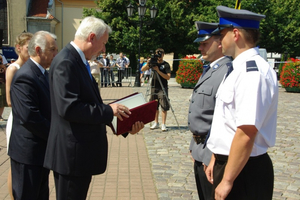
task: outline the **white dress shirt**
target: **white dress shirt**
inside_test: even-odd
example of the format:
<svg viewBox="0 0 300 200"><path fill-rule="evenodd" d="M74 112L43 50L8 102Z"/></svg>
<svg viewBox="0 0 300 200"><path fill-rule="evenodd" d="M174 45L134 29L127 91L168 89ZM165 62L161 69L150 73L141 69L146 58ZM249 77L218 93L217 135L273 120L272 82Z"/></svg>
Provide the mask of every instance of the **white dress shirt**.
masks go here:
<svg viewBox="0 0 300 200"><path fill-rule="evenodd" d="M244 125L254 125L258 131L250 157L251 156L257 156L266 153L268 147L275 146L277 116L278 92L278 86L276 73L262 57L258 53L257 48L252 48L242 53L236 57L232 63L234 69L232 72L221 84L216 95L216 104L210 136L206 146L215 154L228 155L230 150L233 138L238 127ZM256 66L252 64L247 67L247 61L255 61Z"/></svg>

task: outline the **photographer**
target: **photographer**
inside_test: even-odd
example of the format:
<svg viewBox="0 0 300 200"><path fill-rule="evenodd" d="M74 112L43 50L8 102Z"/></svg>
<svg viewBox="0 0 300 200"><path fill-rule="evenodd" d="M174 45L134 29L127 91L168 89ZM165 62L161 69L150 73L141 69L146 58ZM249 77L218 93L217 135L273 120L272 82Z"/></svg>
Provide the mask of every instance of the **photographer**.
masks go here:
<svg viewBox="0 0 300 200"><path fill-rule="evenodd" d="M167 111L168 111L170 107L167 97L168 99L168 80L170 79L171 75L171 71L169 63L163 60L164 55L164 51L162 48L158 48L155 52L155 56L154 54L149 60L148 58L147 64L143 66L141 70L144 71L148 70L151 68L153 71L153 76L151 84L151 94L150 101L158 99L158 105L155 117L155 121L154 124L149 128L152 130L158 128L159 128L158 118L159 112L159 105L161 105L162 113L162 125L161 127L162 131L167 131L166 124L165 126L166 121ZM160 85L160 81L161 79L161 83ZM164 92L165 91L166 95Z"/></svg>

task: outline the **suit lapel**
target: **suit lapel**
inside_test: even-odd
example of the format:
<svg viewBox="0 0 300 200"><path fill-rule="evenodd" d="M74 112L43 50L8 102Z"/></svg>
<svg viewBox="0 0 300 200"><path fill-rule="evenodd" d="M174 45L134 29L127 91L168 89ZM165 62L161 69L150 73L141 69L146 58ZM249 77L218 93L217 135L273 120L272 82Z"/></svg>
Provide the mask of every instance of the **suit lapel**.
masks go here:
<svg viewBox="0 0 300 200"><path fill-rule="evenodd" d="M93 76L92 75L92 80L86 68L86 66L83 62L79 54L74 47L70 44L69 43L68 47L76 59L76 63L77 62L80 69L81 70L84 77L82 78L87 82L88 86L89 84L91 89L92 88L97 95L96 95L99 101L102 102L102 98L101 100L99 89L95 80Z"/></svg>
<svg viewBox="0 0 300 200"><path fill-rule="evenodd" d="M28 62L31 68L31 69L37 77L39 81L43 84L48 91L50 91L49 88L49 82L48 82L46 77L45 76L34 62L31 61L33 60L28 59Z"/></svg>
<svg viewBox="0 0 300 200"><path fill-rule="evenodd" d="M209 69L204 75L203 77L200 77L195 87L193 88L195 89L199 87L204 81L211 77L212 73L216 70L212 69Z"/></svg>
<svg viewBox="0 0 300 200"><path fill-rule="evenodd" d="M79 55L80 61L79 59L79 64L82 63L81 66L82 71L83 69L85 76L84 74L85 78L84 76L85 81L87 81L87 82L97 95L96 95L99 100L102 100L100 99L100 95L99 91L98 86L93 76L92 75L92 80L87 70L85 65L83 63Z"/></svg>

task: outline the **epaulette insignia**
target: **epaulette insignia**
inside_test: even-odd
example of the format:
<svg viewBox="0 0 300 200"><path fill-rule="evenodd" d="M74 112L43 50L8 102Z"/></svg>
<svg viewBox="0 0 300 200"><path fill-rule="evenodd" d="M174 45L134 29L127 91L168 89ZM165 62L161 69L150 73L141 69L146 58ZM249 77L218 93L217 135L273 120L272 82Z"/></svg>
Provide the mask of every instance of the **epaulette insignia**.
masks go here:
<svg viewBox="0 0 300 200"><path fill-rule="evenodd" d="M246 64L246 70L247 72L254 71L258 71L258 68L256 64L255 60L250 60L252 61L247 61Z"/></svg>

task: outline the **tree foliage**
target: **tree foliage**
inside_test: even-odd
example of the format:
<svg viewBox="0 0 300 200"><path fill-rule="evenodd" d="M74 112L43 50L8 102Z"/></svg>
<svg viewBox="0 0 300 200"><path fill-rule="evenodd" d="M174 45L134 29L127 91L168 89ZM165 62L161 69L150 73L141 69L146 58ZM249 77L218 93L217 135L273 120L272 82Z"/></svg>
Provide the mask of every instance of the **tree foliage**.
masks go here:
<svg viewBox="0 0 300 200"><path fill-rule="evenodd" d="M300 55L300 19L299 4L299 0L250 0L246 1L242 1L242 9L247 9L259 13L266 15L266 18L261 22L260 26L261 36L259 45L264 48L269 52L285 53L286 52L293 57Z"/></svg>
<svg viewBox="0 0 300 200"><path fill-rule="evenodd" d="M216 8L218 5L222 5L234 8L236 0L147 0L147 11L143 21L144 23L141 29L141 56L145 57L150 56L150 51L160 47L164 49L166 53L174 52L174 58L184 57L187 54L199 53L198 48L198 44L192 42L197 36L196 30L194 25L195 21L218 22L218 18ZM294 56L300 52L300 46L299 42L300 36L300 16L298 0L248 0L242 2L241 9L247 9L254 12L266 15L266 19L262 20L261 25L261 34L260 47L266 48L270 52L276 52L281 53L288 51L290 55ZM84 16L93 15L102 19L112 27L113 31L107 45L107 52L123 52L129 54L131 61L137 61L137 57L139 48L139 30L140 32L139 18L137 15L137 9L138 1L128 0L98 0L96 2L99 9L84 9ZM154 4L158 9L157 17L151 23L146 23L151 21L149 8ZM131 2L136 8L134 13L135 17L128 19L126 7Z"/></svg>

